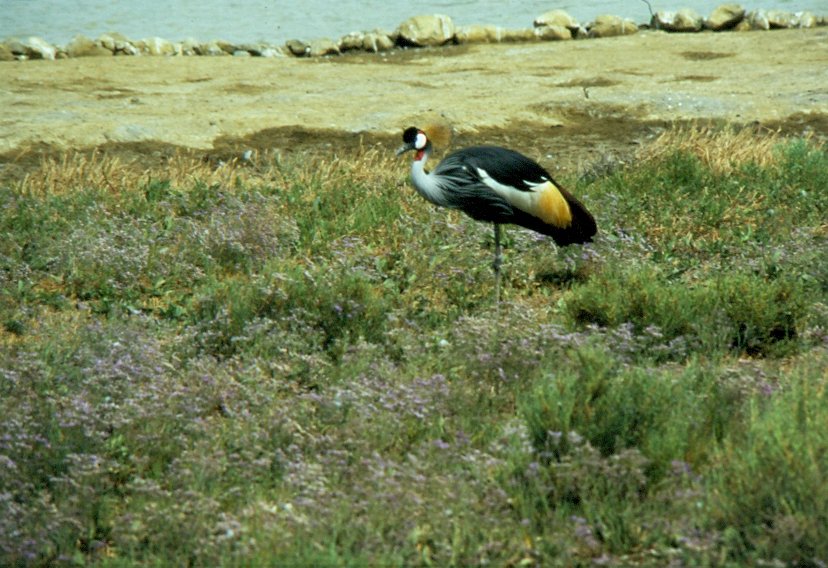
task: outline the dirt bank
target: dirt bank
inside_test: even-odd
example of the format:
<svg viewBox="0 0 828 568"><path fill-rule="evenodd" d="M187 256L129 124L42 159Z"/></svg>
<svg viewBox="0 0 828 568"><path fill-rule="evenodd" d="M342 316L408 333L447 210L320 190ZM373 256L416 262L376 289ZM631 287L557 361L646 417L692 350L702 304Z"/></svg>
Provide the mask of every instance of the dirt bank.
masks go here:
<svg viewBox="0 0 828 568"><path fill-rule="evenodd" d="M115 57L0 63L0 163L6 173L44 152L105 146L108 150L150 155L166 147L185 147L209 154L234 152L244 148L288 148L297 146L349 144L361 137L367 141L391 141L404 126L441 114L459 133L457 143L487 140L513 144L542 158L554 158L569 167L605 152L622 151L661 125L679 121L706 119L828 133L828 28L764 32L679 34L644 32L631 36L596 40L468 46L400 51L382 55L357 55L323 59L203 57Z"/></svg>

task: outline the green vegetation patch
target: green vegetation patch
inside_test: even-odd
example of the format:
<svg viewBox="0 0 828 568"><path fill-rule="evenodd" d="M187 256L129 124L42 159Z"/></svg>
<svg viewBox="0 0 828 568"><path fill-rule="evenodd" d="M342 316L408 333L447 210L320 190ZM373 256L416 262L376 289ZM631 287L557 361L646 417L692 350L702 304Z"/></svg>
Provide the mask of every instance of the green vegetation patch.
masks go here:
<svg viewBox="0 0 828 568"><path fill-rule="evenodd" d="M821 565L828 561L826 518L828 339L828 153L815 141L731 130L672 129L647 146L626 167L566 181L597 216L600 234L592 245L558 250L550 240L513 227L506 232L503 303L495 307L491 228L424 202L409 185L405 165L384 148L364 148L351 154L270 155L216 166L176 156L160 171L99 156L45 162L22 182L0 189L0 565L587 565Z"/></svg>

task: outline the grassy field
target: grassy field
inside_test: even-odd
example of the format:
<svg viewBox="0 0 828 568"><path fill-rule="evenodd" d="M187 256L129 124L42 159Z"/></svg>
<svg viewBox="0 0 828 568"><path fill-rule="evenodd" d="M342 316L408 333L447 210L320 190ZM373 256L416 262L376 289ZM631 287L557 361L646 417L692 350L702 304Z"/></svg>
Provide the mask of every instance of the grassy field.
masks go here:
<svg viewBox="0 0 828 568"><path fill-rule="evenodd" d="M813 140L696 128L670 130L621 168L598 164L565 181L596 214L601 234L592 246L557 249L550 240L513 227L507 231L502 306L493 306L492 229L424 202L407 183L407 164L386 148L364 148L352 154L263 155L217 168L182 156L151 172L106 156L66 155L0 190L0 565L193 566L278 565L713 565L826 566L828 551L828 151Z"/></svg>

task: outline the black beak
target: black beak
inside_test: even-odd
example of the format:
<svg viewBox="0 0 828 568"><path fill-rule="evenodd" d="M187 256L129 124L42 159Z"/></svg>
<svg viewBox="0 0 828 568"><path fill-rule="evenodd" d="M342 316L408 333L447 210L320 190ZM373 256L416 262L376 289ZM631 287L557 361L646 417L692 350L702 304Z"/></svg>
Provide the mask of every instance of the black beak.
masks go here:
<svg viewBox="0 0 828 568"><path fill-rule="evenodd" d="M401 146L397 149L396 154L398 156L408 151L414 150L414 145L409 143L406 143Z"/></svg>

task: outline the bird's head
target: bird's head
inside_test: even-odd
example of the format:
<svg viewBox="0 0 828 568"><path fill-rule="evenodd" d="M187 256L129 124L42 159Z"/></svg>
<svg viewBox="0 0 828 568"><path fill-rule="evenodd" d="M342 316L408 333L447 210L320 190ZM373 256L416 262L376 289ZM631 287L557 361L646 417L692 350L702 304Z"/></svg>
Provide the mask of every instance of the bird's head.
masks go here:
<svg viewBox="0 0 828 568"><path fill-rule="evenodd" d="M422 155L430 143L427 135L424 131L412 126L406 129L403 133L403 145L398 148L396 154L399 155L412 150L414 150L418 153L415 159L421 159Z"/></svg>
<svg viewBox="0 0 828 568"><path fill-rule="evenodd" d="M452 129L450 125L446 123L436 122L433 124L428 124L422 128L418 128L413 126L406 128L403 133L403 144L396 152L398 156L412 149L416 152L415 160L420 160L433 149L433 143L442 148L448 147L452 137Z"/></svg>

